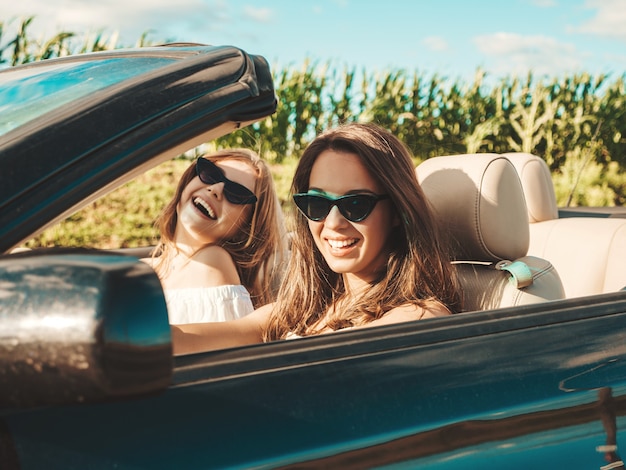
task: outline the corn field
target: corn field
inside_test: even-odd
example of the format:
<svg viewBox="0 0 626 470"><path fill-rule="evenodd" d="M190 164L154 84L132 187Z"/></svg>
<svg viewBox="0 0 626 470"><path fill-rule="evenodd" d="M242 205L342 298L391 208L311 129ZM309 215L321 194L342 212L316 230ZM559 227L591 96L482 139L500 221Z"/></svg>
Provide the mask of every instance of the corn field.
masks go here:
<svg viewBox="0 0 626 470"><path fill-rule="evenodd" d="M330 126L349 121L373 121L392 131L407 144L418 161L439 155L484 152L504 153L514 151L529 152L544 158L552 170L559 204L609 206L626 204L626 136L625 75L617 76L581 74L539 81L531 74L523 78L505 78L493 85L486 86L487 73L478 69L472 83L451 82L437 75L427 76L416 71L394 70L376 74L346 68L339 70L329 62L305 61L302 66L273 71L279 103L276 113L262 121L216 141L218 147L244 146L253 148L273 163L279 164L287 159L297 158L313 136ZM73 54L128 46L118 44L115 36L82 36L64 31L48 40L30 40L27 32L33 17L22 20L13 39L5 40L3 33L7 25L0 21L0 66L12 66L28 62ZM151 45L144 34L134 46L139 47Z"/></svg>

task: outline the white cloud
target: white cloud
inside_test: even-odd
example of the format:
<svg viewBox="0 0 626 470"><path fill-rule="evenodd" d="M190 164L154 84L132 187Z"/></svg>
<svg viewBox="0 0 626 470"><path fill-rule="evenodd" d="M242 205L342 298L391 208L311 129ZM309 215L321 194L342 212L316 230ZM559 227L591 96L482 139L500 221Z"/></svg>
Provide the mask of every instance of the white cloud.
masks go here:
<svg viewBox="0 0 626 470"><path fill-rule="evenodd" d="M52 3L39 0L22 0L18 2L8 2L3 7L3 20L9 23L9 30L18 26L21 18L35 16L28 30L35 37L50 37L60 31L83 33L103 32L110 33L118 32L124 43L132 43L144 33L149 31L151 40L185 40L201 42L203 37L208 37L210 32L218 27L224 27L231 19L226 3L220 0L209 2L202 0L178 0L174 2L167 0L109 0L105 2L90 0L65 0Z"/></svg>
<svg viewBox="0 0 626 470"><path fill-rule="evenodd" d="M489 70L499 75L505 75L509 76L526 74L531 71L537 76L548 75L552 76L579 71L582 65L581 59L582 55L573 45L556 41L554 38L539 35L531 36L500 32L490 35L485 35L474 38L474 42L478 49L488 58Z"/></svg>
<svg viewBox="0 0 626 470"><path fill-rule="evenodd" d="M595 15L588 21L573 30L576 32L580 32L604 37L615 38L626 41L626 2L623 0L587 0L585 3L585 8L595 10Z"/></svg>
<svg viewBox="0 0 626 470"><path fill-rule="evenodd" d="M265 23L271 21L273 17L273 13L271 9L267 8L257 8L250 6L246 6L243 11L245 16L255 21Z"/></svg>
<svg viewBox="0 0 626 470"><path fill-rule="evenodd" d="M556 7L558 3L554 0L531 0L531 4L538 7L543 8L547 8Z"/></svg>
<svg viewBox="0 0 626 470"><path fill-rule="evenodd" d="M443 37L439 36L430 36L425 38L421 42L424 46L430 50L437 52L441 52L446 51L450 48L447 42Z"/></svg>

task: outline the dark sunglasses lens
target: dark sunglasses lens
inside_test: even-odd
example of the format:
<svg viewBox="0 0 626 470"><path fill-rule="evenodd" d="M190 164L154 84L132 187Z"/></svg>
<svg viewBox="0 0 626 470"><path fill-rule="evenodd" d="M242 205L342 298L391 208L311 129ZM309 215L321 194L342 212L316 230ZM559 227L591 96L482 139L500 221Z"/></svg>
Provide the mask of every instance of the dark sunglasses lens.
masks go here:
<svg viewBox="0 0 626 470"><path fill-rule="evenodd" d="M203 183L208 184L215 184L223 180L223 176L219 168L214 164L208 160L203 158L199 158L196 163L196 171L199 178Z"/></svg>
<svg viewBox="0 0 626 470"><path fill-rule="evenodd" d="M199 178L204 184L215 184L220 182L224 182L224 194L227 200L233 204L242 205L255 203L257 199L253 192L241 184L228 180L218 166L212 162L203 158L199 158L196 163L196 171Z"/></svg>
<svg viewBox="0 0 626 470"><path fill-rule="evenodd" d="M325 219L328 215L333 205L337 205L342 215L348 220L352 222L359 222L365 219L371 213L377 201L376 196L364 195L351 195L342 197L338 199L331 199L321 196L306 194L298 194L294 196L294 202L306 217L314 221L319 221Z"/></svg>
<svg viewBox="0 0 626 470"><path fill-rule="evenodd" d="M224 187L224 193L227 200L234 204L240 205L251 204L257 201L256 197L250 190L243 186L233 182L227 181Z"/></svg>
<svg viewBox="0 0 626 470"><path fill-rule="evenodd" d="M331 205L329 200L325 198L317 196L308 196L308 202L306 214L313 220L322 220L327 216L330 211Z"/></svg>
<svg viewBox="0 0 626 470"><path fill-rule="evenodd" d="M359 222L366 218L372 211L376 203L376 199L367 195L353 195L338 201L338 205L342 214L349 220L353 222Z"/></svg>
<svg viewBox="0 0 626 470"><path fill-rule="evenodd" d="M327 216L330 209L330 205L328 200L320 196L300 194L301 195L294 195L293 198L296 205L305 216L310 219L316 221L321 220Z"/></svg>

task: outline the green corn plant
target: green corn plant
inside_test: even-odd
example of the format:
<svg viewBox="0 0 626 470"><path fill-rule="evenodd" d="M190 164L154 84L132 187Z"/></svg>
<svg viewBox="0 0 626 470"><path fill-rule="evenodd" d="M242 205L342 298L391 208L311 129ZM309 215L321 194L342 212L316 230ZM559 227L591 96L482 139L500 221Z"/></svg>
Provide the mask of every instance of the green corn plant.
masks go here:
<svg viewBox="0 0 626 470"><path fill-rule="evenodd" d="M12 46L11 64L13 66L23 63L31 62L33 58L29 53L30 42L27 37L27 29L35 17L29 17L22 20L18 28L17 34L13 40L8 43L7 48L11 48Z"/></svg>
<svg viewBox="0 0 626 470"><path fill-rule="evenodd" d="M34 52L34 60L44 60L49 58L66 56L72 54L72 52L69 44L69 40L74 37L74 33L65 32L61 32L37 48L39 49Z"/></svg>
<svg viewBox="0 0 626 470"><path fill-rule="evenodd" d="M583 74L565 78L561 80L554 80L547 88L550 95L550 100L558 103L554 120L544 126L546 134L544 153L546 160L552 169L556 169L562 165L568 151L575 147L583 146L592 141L596 142L594 148L600 149L597 143L602 141L602 137L594 129L598 122L597 115L598 100L596 94L598 88L604 79L601 75L595 84L587 74Z"/></svg>
<svg viewBox="0 0 626 470"><path fill-rule="evenodd" d="M487 146L487 151L493 151L492 141L493 143L493 137L498 135L502 122L502 117L494 116L477 124L474 128L471 133L466 134L463 140L466 147L466 153L477 153Z"/></svg>
<svg viewBox="0 0 626 470"><path fill-rule="evenodd" d="M623 205L623 199L615 191L612 183L616 175L617 165L615 161L608 165L598 164L590 155L594 152L592 148L586 148L577 147L568 152L565 162L553 176L555 191L559 207L580 206L612 206L621 200ZM625 181L622 174L620 181Z"/></svg>
<svg viewBox="0 0 626 470"><path fill-rule="evenodd" d="M605 91L598 100L598 108L596 112L599 119L604 123L603 130L600 137L604 145L604 150L605 154L610 160L618 162L622 168L626 167L626 88L624 75L623 75L607 86Z"/></svg>
<svg viewBox="0 0 626 470"><path fill-rule="evenodd" d="M110 37L106 37L103 32L99 32L92 38L90 34L85 36L79 49L79 53L96 52L101 51L112 50L116 48L118 37L118 32L113 33Z"/></svg>
<svg viewBox="0 0 626 470"><path fill-rule="evenodd" d="M368 104L359 117L359 120L375 122L393 132L397 132L398 121L397 116L403 112L406 99L405 89L406 79L405 75L403 71L389 71L381 74L375 74L373 78L372 89L368 95Z"/></svg>
<svg viewBox="0 0 626 470"><path fill-rule="evenodd" d="M343 73L338 75L337 69L333 69L329 71L328 89L330 92L323 93L327 97L328 105L328 110L325 114L326 118L323 124L324 128L333 127L340 123L344 123L354 120L356 116L360 115L361 111L355 104L356 100L354 96L353 86L356 72L354 68L350 70L345 67Z"/></svg>
<svg viewBox="0 0 626 470"><path fill-rule="evenodd" d="M528 87L522 92L513 109L510 116L510 124L517 137L508 137L507 141L512 150L519 152L533 153L534 149L545 136L545 131L544 127L550 120L554 119L558 105L558 101L550 101L548 90L541 88L536 88L532 92Z"/></svg>
<svg viewBox="0 0 626 470"><path fill-rule="evenodd" d="M4 56L4 53L8 46L3 46L3 39L5 27L5 23L2 21L0 21L0 64L2 64L6 63L6 61L3 56Z"/></svg>

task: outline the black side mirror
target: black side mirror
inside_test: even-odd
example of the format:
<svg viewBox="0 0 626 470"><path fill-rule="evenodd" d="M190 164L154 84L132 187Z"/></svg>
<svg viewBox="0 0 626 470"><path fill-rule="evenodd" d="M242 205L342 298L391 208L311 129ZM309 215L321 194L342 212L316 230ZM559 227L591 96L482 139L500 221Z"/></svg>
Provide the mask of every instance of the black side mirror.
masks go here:
<svg viewBox="0 0 626 470"><path fill-rule="evenodd" d="M89 403L153 393L163 390L170 384L173 366L171 338L166 306L161 285L154 271L136 258L94 250L38 250L0 257L0 384L0 408L21 408L56 404Z"/></svg>

